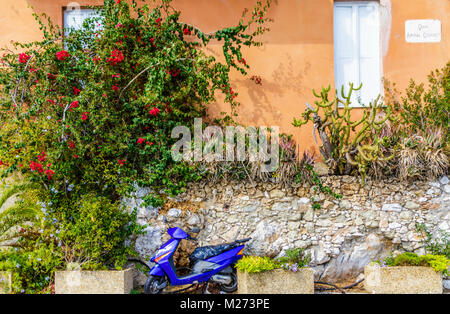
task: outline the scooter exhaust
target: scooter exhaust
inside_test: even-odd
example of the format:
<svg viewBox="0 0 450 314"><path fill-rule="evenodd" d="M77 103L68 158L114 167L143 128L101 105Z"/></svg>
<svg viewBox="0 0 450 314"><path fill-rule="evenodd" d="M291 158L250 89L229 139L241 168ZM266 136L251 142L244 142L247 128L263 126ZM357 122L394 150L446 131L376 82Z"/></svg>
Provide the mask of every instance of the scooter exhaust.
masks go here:
<svg viewBox="0 0 450 314"><path fill-rule="evenodd" d="M230 276L217 274L211 277L211 280L217 283L224 284L230 284L232 282L232 278Z"/></svg>

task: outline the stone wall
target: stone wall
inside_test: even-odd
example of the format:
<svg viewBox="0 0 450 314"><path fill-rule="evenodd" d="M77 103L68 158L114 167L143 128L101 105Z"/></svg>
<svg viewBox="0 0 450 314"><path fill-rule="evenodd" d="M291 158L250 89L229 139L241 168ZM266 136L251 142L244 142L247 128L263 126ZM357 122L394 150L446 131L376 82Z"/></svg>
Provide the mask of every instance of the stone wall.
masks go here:
<svg viewBox="0 0 450 314"><path fill-rule="evenodd" d="M335 282L357 276L370 261L387 256L392 251L412 251L424 254L422 235L416 231L416 223L424 223L431 232L449 231L450 219L450 182L446 176L437 181L400 183L393 180L369 181L362 187L358 178L349 176L327 176L321 180L344 198L338 200L323 193L316 193L311 185L305 184L284 188L268 183L233 182L218 184L203 182L190 185L186 193L171 201L172 208L165 210L142 206L139 210L139 222L149 224L146 234L138 239L136 247L143 257L151 255L169 236L165 233L169 227L178 226L186 230L190 227L199 227L201 231L198 236L201 245L211 245L232 241L237 238L252 237L246 248L246 254L280 256L289 248L305 248L311 255L316 278ZM194 246L190 243L183 246L176 260L186 266L186 257ZM137 193L136 198L126 201L130 207L142 205L141 197L149 191L141 188ZM321 204L321 208L314 210L311 205L311 196Z"/></svg>

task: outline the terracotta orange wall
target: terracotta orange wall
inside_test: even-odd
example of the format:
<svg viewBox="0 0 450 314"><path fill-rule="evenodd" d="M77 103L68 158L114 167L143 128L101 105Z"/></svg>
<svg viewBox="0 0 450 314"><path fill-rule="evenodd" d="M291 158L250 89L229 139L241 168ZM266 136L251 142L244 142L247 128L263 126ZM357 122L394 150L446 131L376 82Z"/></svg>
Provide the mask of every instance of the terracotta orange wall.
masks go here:
<svg viewBox="0 0 450 314"><path fill-rule="evenodd" d="M247 78L233 72L233 88L240 93L238 99L241 103L238 120L243 124L254 125L280 126L282 132L293 133L302 150L315 146L311 126L295 128L291 125L293 117L299 117L305 108L305 102L313 103L312 88L318 89L329 84L334 85L333 16L333 0L277 0L278 4L271 9L270 15L274 20L270 32L263 36L264 47L248 49L245 53L245 58L252 67ZM450 0L380 0L382 15L383 72L385 77L397 83L403 89L411 78L424 82L428 73L433 69L441 67L450 59ZM29 41L40 38L40 32L30 13L34 12L45 12L60 25L62 20L62 6L66 6L71 2L66 0L0 0L0 46L6 46L11 39L22 41ZM182 21L199 26L203 30L207 32L236 24L244 8L251 8L257 0L174 0L173 5L182 12ZM415 44L406 43L404 37L404 23L410 19L439 19L442 23L442 43ZM219 102L208 107L213 115L229 108L225 105ZM100 5L103 0L78 0L79 5ZM249 79L251 75L261 75L263 87L256 85ZM219 55L220 50L213 48L209 52Z"/></svg>

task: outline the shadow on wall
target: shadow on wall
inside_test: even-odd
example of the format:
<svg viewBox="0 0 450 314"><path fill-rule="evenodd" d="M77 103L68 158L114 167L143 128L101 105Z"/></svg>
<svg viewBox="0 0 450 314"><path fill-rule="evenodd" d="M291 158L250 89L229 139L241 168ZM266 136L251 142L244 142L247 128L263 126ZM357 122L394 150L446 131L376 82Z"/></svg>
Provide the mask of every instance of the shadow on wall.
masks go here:
<svg viewBox="0 0 450 314"><path fill-rule="evenodd" d="M282 99L287 93L294 94L299 97L304 97L310 90L304 83L305 77L307 77L311 68L311 63L306 61L301 69L293 67L293 57L286 53L283 59L272 73L270 77L262 76L262 85L258 85L251 79L252 73L242 79L236 79L235 82L241 92L245 95L249 97L250 103L254 104L251 112L245 112L245 108L239 108L240 113L256 124L263 124L267 122L263 120L269 111L271 114L271 122L274 123L282 124L283 114L283 104L273 102L273 99Z"/></svg>

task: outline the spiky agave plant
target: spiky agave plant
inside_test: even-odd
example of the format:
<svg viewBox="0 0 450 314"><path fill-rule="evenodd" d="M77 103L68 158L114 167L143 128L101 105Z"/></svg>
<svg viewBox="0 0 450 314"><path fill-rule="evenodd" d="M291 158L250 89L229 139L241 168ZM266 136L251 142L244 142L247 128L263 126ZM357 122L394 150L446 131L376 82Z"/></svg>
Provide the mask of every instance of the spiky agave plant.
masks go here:
<svg viewBox="0 0 450 314"><path fill-rule="evenodd" d="M438 127L439 128L428 128L426 132L420 132L404 139L397 153L398 167L398 174L401 179L405 180L411 178L427 179L434 178L444 175L449 169L450 163L444 142L445 142L445 136L442 128Z"/></svg>
<svg viewBox="0 0 450 314"><path fill-rule="evenodd" d="M316 154L314 150L310 151L304 151L301 159L298 165L298 170L296 178L298 182L305 182L312 183L314 175L311 169L313 169L314 164L316 161Z"/></svg>
<svg viewBox="0 0 450 314"><path fill-rule="evenodd" d="M429 128L424 136L424 145L422 153L427 175L434 178L444 175L447 171L450 165L449 161L448 156L445 151L444 143L445 137L445 133L441 127L433 129Z"/></svg>
<svg viewBox="0 0 450 314"><path fill-rule="evenodd" d="M279 167L273 175L276 183L287 184L294 180L299 168L299 163L298 159L297 146L291 135L289 136L282 134L279 139L280 155L280 160Z"/></svg>

